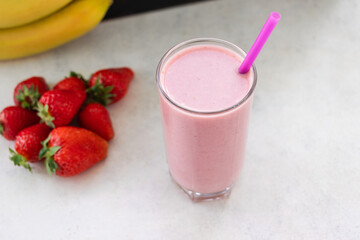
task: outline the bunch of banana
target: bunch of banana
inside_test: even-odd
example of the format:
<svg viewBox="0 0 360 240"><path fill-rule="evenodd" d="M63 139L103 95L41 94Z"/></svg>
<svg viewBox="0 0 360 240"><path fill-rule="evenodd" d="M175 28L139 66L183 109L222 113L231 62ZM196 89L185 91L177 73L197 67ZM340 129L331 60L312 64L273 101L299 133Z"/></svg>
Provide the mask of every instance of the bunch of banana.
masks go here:
<svg viewBox="0 0 360 240"><path fill-rule="evenodd" d="M31 55L45 51L63 44L80 36L86 33L96 26L101 21L113 1L111 0L14 0L0 0L0 60L12 59Z"/></svg>

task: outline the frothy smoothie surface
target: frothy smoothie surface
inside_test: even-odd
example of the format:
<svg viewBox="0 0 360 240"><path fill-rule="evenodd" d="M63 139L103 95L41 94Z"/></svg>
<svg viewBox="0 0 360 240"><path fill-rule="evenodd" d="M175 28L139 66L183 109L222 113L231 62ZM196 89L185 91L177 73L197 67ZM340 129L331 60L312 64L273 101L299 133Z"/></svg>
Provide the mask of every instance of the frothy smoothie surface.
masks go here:
<svg viewBox="0 0 360 240"><path fill-rule="evenodd" d="M165 91L170 98L176 103L181 106L192 110L204 112L209 111L219 111L230 107L241 101L249 91L252 83L253 75L252 70L245 74L239 74L238 69L243 59L240 55L235 54L229 50L219 46L202 45L187 48L183 50L170 59L164 68L161 74L161 80Z"/></svg>

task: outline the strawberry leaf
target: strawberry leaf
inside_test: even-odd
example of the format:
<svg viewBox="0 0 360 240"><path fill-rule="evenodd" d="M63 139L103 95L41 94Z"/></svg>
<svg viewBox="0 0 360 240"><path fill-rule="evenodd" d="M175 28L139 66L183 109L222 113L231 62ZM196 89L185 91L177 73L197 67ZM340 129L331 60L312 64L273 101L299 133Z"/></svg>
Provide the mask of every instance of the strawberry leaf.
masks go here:
<svg viewBox="0 0 360 240"><path fill-rule="evenodd" d="M23 90L19 90L18 93L15 97L18 102L20 102L22 108L28 109L32 110L36 108L38 101L41 96L38 90L38 88L33 85L31 85L29 89L25 84L22 89Z"/></svg>
<svg viewBox="0 0 360 240"><path fill-rule="evenodd" d="M43 123L43 122L48 126L52 128L55 128L55 126L53 122L56 119L50 114L49 110L49 106L46 104L45 106L39 102L38 103L36 109L38 111L37 115L41 118L41 123Z"/></svg>
<svg viewBox="0 0 360 240"><path fill-rule="evenodd" d="M46 157L45 162L46 169L49 175L54 175L52 174L56 173L56 170L60 169L55 161L51 158L47 158Z"/></svg>
<svg viewBox="0 0 360 240"><path fill-rule="evenodd" d="M45 166L49 175L55 174L56 170L60 169L58 165L54 160L54 156L61 148L60 146L48 147L48 143L50 140L51 136L50 136L42 142L41 143L43 147L40 152L39 155L39 159L45 158Z"/></svg>
<svg viewBox="0 0 360 240"><path fill-rule="evenodd" d="M110 85L105 87L101 82L100 84L100 76L98 76L98 77L95 84L91 87L86 90L86 91L88 95L88 102L96 102L101 104L105 106L109 104L113 101L112 99L115 95L110 92L114 89L114 86Z"/></svg>
<svg viewBox="0 0 360 240"><path fill-rule="evenodd" d="M41 145L44 147L40 150L39 155L39 159L43 159L44 158L48 148L48 143L50 140L51 136L49 135L45 140L41 142Z"/></svg>
<svg viewBox="0 0 360 240"><path fill-rule="evenodd" d="M14 164L14 165L18 166L22 166L26 169L28 169L31 173L32 171L32 170L25 157L17 153L13 150L10 148L9 147L10 155L10 159Z"/></svg>
<svg viewBox="0 0 360 240"><path fill-rule="evenodd" d="M0 134L2 135L4 131L4 125L3 127L2 123L0 123Z"/></svg>
<svg viewBox="0 0 360 240"><path fill-rule="evenodd" d="M55 155L56 152L62 148L59 146L55 146L50 148L49 149L47 153L47 155L51 156Z"/></svg>

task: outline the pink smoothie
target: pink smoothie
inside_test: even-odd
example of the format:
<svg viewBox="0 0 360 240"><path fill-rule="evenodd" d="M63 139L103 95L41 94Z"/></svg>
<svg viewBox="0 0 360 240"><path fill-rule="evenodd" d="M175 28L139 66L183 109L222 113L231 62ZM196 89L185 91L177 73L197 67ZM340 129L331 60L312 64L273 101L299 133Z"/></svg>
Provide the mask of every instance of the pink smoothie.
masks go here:
<svg viewBox="0 0 360 240"><path fill-rule="evenodd" d="M243 75L237 71L243 59L241 55L224 47L212 45L199 45L185 48L168 59L162 68L160 74L160 82L165 94L159 94L163 115L163 120L167 159L171 174L175 181L184 188L201 193L214 193L222 191L233 184L239 173L244 158L247 132L251 101L251 97L236 107L231 108L239 103L247 96L253 83L254 75L252 70ZM164 95L168 97L173 103L168 100Z"/></svg>

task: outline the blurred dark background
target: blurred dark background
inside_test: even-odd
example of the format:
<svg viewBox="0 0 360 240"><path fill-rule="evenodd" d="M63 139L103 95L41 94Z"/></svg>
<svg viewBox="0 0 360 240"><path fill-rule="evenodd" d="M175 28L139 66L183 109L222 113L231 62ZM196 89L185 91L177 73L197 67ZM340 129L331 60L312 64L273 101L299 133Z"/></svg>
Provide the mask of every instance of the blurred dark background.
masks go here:
<svg viewBox="0 0 360 240"><path fill-rule="evenodd" d="M128 15L140 13L154 10L159 9L175 6L197 2L204 2L209 0L148 0L150 1L144 0L115 0L106 15L104 19L109 19Z"/></svg>

